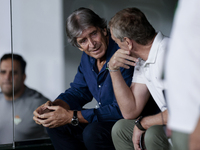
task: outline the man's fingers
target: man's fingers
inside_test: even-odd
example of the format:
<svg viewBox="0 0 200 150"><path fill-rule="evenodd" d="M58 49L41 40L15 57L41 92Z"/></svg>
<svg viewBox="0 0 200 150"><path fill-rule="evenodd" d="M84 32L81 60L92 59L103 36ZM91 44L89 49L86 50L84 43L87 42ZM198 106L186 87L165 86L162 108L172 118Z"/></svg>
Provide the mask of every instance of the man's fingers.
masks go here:
<svg viewBox="0 0 200 150"><path fill-rule="evenodd" d="M39 119L34 116L33 119L37 125L38 124L41 125L41 123L37 120Z"/></svg>
<svg viewBox="0 0 200 150"><path fill-rule="evenodd" d="M35 116L33 116L33 120L38 124Z"/></svg>
<svg viewBox="0 0 200 150"><path fill-rule="evenodd" d="M43 105L48 106L52 106L52 102L50 101L48 101Z"/></svg>
<svg viewBox="0 0 200 150"><path fill-rule="evenodd" d="M40 114L38 112L39 109L37 109L32 113L34 114L33 119L37 124L42 125L45 127L49 127L52 128L56 125L53 124L54 120L55 119L51 117L55 115L52 113L55 113L51 111L54 110L56 110L56 106L44 106L44 105L40 107L40 109L44 109L45 107L45 110L41 110L44 112Z"/></svg>
<svg viewBox="0 0 200 150"><path fill-rule="evenodd" d="M37 117L39 115L37 111L35 110L33 113L33 115Z"/></svg>
<svg viewBox="0 0 200 150"><path fill-rule="evenodd" d="M138 58L131 56L123 54L121 55L117 56L123 59L128 60L134 62L138 62L139 61Z"/></svg>
<svg viewBox="0 0 200 150"><path fill-rule="evenodd" d="M42 125L45 127L51 128L55 127L55 122L52 120L49 119L42 121Z"/></svg>
<svg viewBox="0 0 200 150"><path fill-rule="evenodd" d="M128 69L131 67L129 66L135 66L136 64L136 62L127 60L127 59L122 58L118 58L118 61L114 62L114 66L122 67Z"/></svg>
<svg viewBox="0 0 200 150"><path fill-rule="evenodd" d="M117 55L113 57L113 62L112 63L116 65L118 63L116 62L120 62L127 65L134 66L135 66L138 61L139 61L138 58L123 54L119 54L121 55Z"/></svg>
<svg viewBox="0 0 200 150"><path fill-rule="evenodd" d="M131 56L126 56L126 59L134 62L138 62L140 60L138 58Z"/></svg>
<svg viewBox="0 0 200 150"><path fill-rule="evenodd" d="M132 66L136 66L137 62L128 60L124 60L124 64L127 65Z"/></svg>
<svg viewBox="0 0 200 150"><path fill-rule="evenodd" d="M52 111L56 111L60 106L47 106L47 110L48 109Z"/></svg>
<svg viewBox="0 0 200 150"><path fill-rule="evenodd" d="M138 57L131 56L131 52L126 50L120 49L114 54L121 56L119 55L126 57L128 59L133 60L131 61L136 61L137 62L138 61Z"/></svg>
<svg viewBox="0 0 200 150"><path fill-rule="evenodd" d="M138 144L134 144L134 149L137 150L141 150L141 149Z"/></svg>
<svg viewBox="0 0 200 150"><path fill-rule="evenodd" d="M45 127L50 127L48 126L53 125L54 120L52 118L44 119L34 118L34 119L37 124L41 124Z"/></svg>

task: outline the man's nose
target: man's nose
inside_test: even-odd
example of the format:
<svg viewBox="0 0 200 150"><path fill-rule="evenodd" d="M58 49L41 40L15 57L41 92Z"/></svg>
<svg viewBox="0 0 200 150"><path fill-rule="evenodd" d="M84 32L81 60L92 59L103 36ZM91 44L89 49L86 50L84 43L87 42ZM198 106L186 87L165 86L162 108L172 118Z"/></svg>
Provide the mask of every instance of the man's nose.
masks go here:
<svg viewBox="0 0 200 150"><path fill-rule="evenodd" d="M12 72L7 73L5 74L5 78L8 80L12 80Z"/></svg>
<svg viewBox="0 0 200 150"><path fill-rule="evenodd" d="M88 38L89 43L89 47L95 47L96 44L95 39L94 41L91 37L89 40Z"/></svg>

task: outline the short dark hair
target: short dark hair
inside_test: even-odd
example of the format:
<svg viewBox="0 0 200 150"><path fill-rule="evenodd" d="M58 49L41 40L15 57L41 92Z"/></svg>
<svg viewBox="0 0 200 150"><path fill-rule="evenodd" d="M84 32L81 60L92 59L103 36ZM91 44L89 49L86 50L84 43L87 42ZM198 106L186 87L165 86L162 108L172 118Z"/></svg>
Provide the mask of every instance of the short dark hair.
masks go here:
<svg viewBox="0 0 200 150"><path fill-rule="evenodd" d="M127 37L131 39L136 41L138 44L145 45L154 38L155 34L156 34L155 30L149 22L143 12L137 8L133 8L127 8L120 11L116 13L109 23L109 27L110 27L114 36L122 41L124 40L124 37Z"/></svg>
<svg viewBox="0 0 200 150"><path fill-rule="evenodd" d="M21 66L22 74L25 74L26 62L21 55L17 54L16 54L9 53L5 54L1 57L0 62L0 63L4 60L8 59L12 59L12 57L14 61L15 60L19 61Z"/></svg>
<svg viewBox="0 0 200 150"><path fill-rule="evenodd" d="M73 46L80 47L78 43L77 42L76 38L80 36L82 34L83 30L88 29L90 27L95 26L93 27L98 27L103 30L104 29L106 28L107 30L107 21L105 19L101 18L95 13L90 9L82 7L73 12L67 19L66 24L66 31L68 38L68 42L72 44Z"/></svg>

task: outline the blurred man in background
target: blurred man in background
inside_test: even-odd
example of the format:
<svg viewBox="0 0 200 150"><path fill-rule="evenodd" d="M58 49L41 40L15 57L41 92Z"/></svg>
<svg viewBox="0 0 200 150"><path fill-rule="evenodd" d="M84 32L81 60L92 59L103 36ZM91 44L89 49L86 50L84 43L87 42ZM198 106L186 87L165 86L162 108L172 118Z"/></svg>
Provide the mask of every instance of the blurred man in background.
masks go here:
<svg viewBox="0 0 200 150"><path fill-rule="evenodd" d="M34 90L27 87L24 83L26 76L25 72L26 64L24 60L21 55L15 54L6 54L1 57L0 63L0 86L1 90L0 95L0 144L5 144L12 143L13 141L23 141L23 140L39 138L46 137L48 136L44 127L37 124L33 121L33 111L39 106L47 101L48 99L38 92ZM13 138L13 127L14 128L14 140ZM13 117L13 110L15 115ZM14 98L14 103L13 101ZM13 109L14 106L14 110Z"/></svg>

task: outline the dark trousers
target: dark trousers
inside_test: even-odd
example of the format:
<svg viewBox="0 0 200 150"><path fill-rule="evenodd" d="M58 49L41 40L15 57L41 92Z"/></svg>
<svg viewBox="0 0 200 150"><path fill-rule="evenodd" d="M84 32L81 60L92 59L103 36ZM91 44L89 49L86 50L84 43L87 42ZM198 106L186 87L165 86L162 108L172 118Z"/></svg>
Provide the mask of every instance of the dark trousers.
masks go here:
<svg viewBox="0 0 200 150"><path fill-rule="evenodd" d="M47 128L47 131L56 150L115 150L114 146L112 142L111 133L112 128L115 122L93 122L95 123L85 124L81 124L81 123L77 126L76 127L69 124L56 128Z"/></svg>

